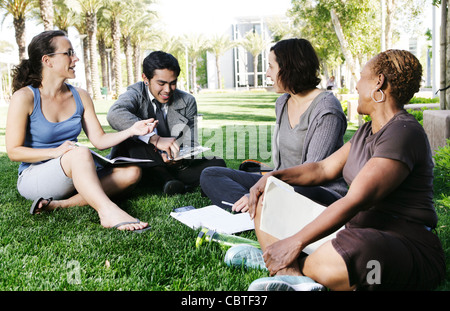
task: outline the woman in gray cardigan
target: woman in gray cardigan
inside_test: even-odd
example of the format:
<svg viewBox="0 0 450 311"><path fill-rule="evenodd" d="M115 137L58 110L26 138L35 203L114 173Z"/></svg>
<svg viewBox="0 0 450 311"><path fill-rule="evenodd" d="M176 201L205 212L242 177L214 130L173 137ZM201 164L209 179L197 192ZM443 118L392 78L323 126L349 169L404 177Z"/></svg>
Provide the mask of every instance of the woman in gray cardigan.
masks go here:
<svg viewBox="0 0 450 311"><path fill-rule="evenodd" d="M273 80L275 92L284 94L277 99L275 107L276 115L276 123L272 143L272 159L275 170L294 166L307 162L317 162L327 157L343 145L343 136L346 130L347 122L340 103L333 93L324 91L316 87L320 83L319 72L320 63L314 49L306 39L287 39L279 42L270 49L268 76ZM226 209L231 208L221 201L233 203L232 210L243 212L248 211L248 196L249 190L263 175L219 167L210 167L203 171L200 180L201 189L211 200L214 204ZM342 178L325 185L316 187L294 187L296 191L309 198L325 205L329 205L346 194L347 188Z"/></svg>

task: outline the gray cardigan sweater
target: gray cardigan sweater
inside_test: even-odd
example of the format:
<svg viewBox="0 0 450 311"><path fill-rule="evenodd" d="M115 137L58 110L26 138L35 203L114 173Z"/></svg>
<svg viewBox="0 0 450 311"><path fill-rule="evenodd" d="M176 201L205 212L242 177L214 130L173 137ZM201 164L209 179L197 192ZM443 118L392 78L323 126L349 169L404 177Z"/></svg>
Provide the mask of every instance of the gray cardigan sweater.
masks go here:
<svg viewBox="0 0 450 311"><path fill-rule="evenodd" d="M317 102L315 109L311 113L310 121L304 143L301 163L316 162L324 159L343 146L344 142L343 137L347 127L347 121L341 105L338 99L334 96L332 92L326 92L324 91L313 100ZM279 128L281 120L282 112L290 96L289 94L284 94L277 99L275 107L276 117L276 122L272 142L272 158L275 169L279 169L280 165L279 160L280 155L279 138ZM341 195L345 195L347 191L347 183L341 178L322 186L335 191Z"/></svg>

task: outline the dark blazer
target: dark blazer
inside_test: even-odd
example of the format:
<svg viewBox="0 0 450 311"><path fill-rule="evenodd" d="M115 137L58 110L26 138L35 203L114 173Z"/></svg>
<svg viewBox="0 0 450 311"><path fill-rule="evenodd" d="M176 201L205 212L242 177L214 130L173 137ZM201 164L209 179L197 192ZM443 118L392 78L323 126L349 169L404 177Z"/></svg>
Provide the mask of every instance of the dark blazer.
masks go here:
<svg viewBox="0 0 450 311"><path fill-rule="evenodd" d="M113 129L120 131L124 130L132 126L135 122L146 119L155 118L154 110L148 94L148 89L144 82L138 82L128 87L126 92L120 95L117 101L110 108L107 115L107 120ZM179 137L180 133L184 132L180 142L186 145L197 145L197 106L195 97L190 94L180 90L176 89L169 103L167 114L167 123L171 132L171 136Z"/></svg>

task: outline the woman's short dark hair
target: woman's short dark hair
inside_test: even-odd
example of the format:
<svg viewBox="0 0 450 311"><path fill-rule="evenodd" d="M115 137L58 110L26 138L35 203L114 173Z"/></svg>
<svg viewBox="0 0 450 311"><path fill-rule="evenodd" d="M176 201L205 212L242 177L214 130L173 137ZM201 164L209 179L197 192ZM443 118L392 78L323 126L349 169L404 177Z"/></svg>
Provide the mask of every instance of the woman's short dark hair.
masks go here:
<svg viewBox="0 0 450 311"><path fill-rule="evenodd" d="M419 91L422 75L422 66L418 59L410 52L405 50L400 50L392 49L380 53L372 59L372 71L375 75L384 74L385 80L381 89L386 89L388 82L391 88L391 96L396 100L398 107L402 108L413 97L415 93Z"/></svg>
<svg viewBox="0 0 450 311"><path fill-rule="evenodd" d="M314 89L319 84L321 80L319 77L320 71L320 63L317 54L309 41L305 39L297 38L288 39L277 42L270 50L274 52L279 67L278 80L283 86L287 90L295 94L308 90Z"/></svg>
<svg viewBox="0 0 450 311"><path fill-rule="evenodd" d="M177 59L172 55L168 53L161 51L154 51L145 58L143 62L143 72L148 80L152 79L154 75L154 71L158 69L167 69L173 71L177 77L180 73L180 67Z"/></svg>
<svg viewBox="0 0 450 311"><path fill-rule="evenodd" d="M52 30L48 31L45 31L35 36L28 46L28 58L21 61L19 65L15 66L12 71L12 79L13 77L12 88L13 92L14 92L25 86L31 85L37 88L41 86L42 78L42 56L49 54L54 53L56 49L55 45L53 43L53 38L61 36L67 36L66 32L59 30Z"/></svg>

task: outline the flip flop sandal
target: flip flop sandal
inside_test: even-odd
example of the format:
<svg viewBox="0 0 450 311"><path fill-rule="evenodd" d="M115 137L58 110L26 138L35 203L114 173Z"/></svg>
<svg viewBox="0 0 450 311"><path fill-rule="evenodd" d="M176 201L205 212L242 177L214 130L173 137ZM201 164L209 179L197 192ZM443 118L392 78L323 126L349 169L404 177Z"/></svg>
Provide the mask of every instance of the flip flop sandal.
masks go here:
<svg viewBox="0 0 450 311"><path fill-rule="evenodd" d="M30 214L34 215L35 213L36 215L36 209L38 208L39 204L42 200L47 200L47 203L41 207L41 210L48 206L53 199L52 197L47 199L41 197L37 199L36 199L31 206L30 210Z"/></svg>
<svg viewBox="0 0 450 311"><path fill-rule="evenodd" d="M126 222L122 222L113 226L112 228L117 228L124 225L131 224L136 224L140 223L140 220L136 218L136 221ZM152 228L151 227L149 224L148 226L142 229L134 230L124 230L126 231L138 233L142 233Z"/></svg>

